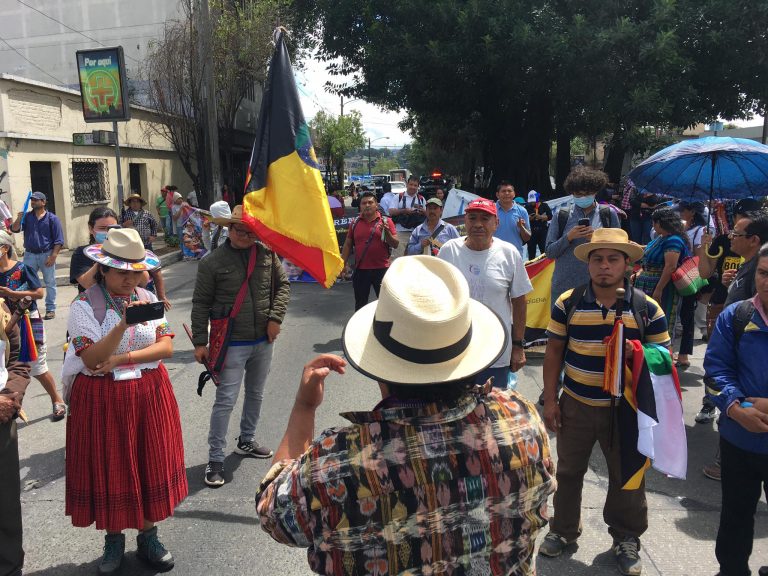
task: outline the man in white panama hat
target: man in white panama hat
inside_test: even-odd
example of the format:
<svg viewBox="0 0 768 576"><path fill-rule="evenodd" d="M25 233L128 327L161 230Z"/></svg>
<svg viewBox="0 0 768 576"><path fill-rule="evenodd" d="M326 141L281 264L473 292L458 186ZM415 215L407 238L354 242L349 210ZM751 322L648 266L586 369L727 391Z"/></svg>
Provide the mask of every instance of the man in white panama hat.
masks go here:
<svg viewBox="0 0 768 576"><path fill-rule="evenodd" d="M435 257L418 255L394 260L382 283L379 299L358 310L347 323L342 338L347 361L359 371L377 382L383 399L372 411L343 414L352 424L324 431L313 440L315 413L323 398L324 380L332 370L344 374L347 362L336 355L320 355L305 366L285 435L256 497L261 527L280 543L307 548L311 570L321 574L376 573L469 573L526 575L534 573L533 552L538 530L546 524L546 499L555 487L547 437L536 409L521 396L478 384L476 375L494 362L506 348L508 334L496 313L470 297L469 286L457 267Z"/></svg>

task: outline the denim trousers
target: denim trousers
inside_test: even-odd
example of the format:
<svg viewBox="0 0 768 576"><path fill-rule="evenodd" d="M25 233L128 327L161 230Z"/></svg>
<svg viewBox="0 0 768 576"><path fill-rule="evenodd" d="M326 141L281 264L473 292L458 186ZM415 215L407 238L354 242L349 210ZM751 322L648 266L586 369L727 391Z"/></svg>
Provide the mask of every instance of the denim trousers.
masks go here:
<svg viewBox="0 0 768 576"><path fill-rule="evenodd" d="M173 222L170 213L167 216L159 218L164 229L165 236L169 237L173 235Z"/></svg>
<svg viewBox="0 0 768 576"><path fill-rule="evenodd" d="M274 345L265 341L255 345L241 346L229 346L224 364L219 376L219 385L216 389L216 396L211 416L208 440L209 446L209 462L223 462L225 458L226 438L231 413L236 403L242 382L245 390L240 426L240 438L244 441L253 441L260 414L265 384L270 370Z"/></svg>
<svg viewBox="0 0 768 576"><path fill-rule="evenodd" d="M23 263L36 275L42 271L44 285L46 289L45 302L45 307L47 312L54 312L56 309L56 297L57 291L55 277L55 263L51 266L46 266L45 262L51 254L52 251L36 254L26 251L23 258Z"/></svg>

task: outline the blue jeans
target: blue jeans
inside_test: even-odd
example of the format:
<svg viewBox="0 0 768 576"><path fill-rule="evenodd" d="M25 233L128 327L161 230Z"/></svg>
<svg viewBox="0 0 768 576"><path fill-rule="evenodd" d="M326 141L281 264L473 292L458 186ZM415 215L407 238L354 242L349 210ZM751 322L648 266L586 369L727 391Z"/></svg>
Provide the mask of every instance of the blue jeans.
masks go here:
<svg viewBox="0 0 768 576"><path fill-rule="evenodd" d="M160 221L164 229L165 236L168 237L173 236L173 222L170 213L165 217L160 217Z"/></svg>
<svg viewBox="0 0 768 576"><path fill-rule="evenodd" d="M243 346L229 346L225 361L219 377L220 384L216 389L216 396L211 416L208 440L209 446L209 462L223 462L225 458L226 438L230 416L238 397L241 383L244 383L245 393L240 424L240 440L245 441L253 441L260 414L266 380L270 370L274 346L266 341L255 345Z"/></svg>
<svg viewBox="0 0 768 576"><path fill-rule="evenodd" d="M55 277L55 263L51 266L45 266L45 262L51 254L52 251L36 254L26 251L23 258L23 262L27 268L36 275L42 271L43 280L46 290L45 302L46 312L55 312L56 308L56 297L57 291Z"/></svg>

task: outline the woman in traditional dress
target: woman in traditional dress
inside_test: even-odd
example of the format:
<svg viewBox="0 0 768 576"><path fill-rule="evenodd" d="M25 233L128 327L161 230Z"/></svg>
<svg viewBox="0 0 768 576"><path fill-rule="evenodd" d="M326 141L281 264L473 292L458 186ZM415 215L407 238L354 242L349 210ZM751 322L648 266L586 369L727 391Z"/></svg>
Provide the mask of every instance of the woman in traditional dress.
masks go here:
<svg viewBox="0 0 768 576"><path fill-rule="evenodd" d="M169 516L188 493L179 411L167 371L161 360L172 356L172 333L165 318L128 325L126 319L127 308L158 301L154 295L138 287L144 272L159 266L158 258L145 248L137 232L132 229L111 229L104 243L85 248L85 255L100 265L95 284L78 296L71 306L68 328L70 341L63 368L64 395L70 406L66 446L66 512L75 527L86 527L95 523L97 530L106 530L104 552L99 568L100 574L112 574L120 568L125 546L124 529L137 529L137 555L160 572L173 568L174 558L159 541L155 524Z"/></svg>

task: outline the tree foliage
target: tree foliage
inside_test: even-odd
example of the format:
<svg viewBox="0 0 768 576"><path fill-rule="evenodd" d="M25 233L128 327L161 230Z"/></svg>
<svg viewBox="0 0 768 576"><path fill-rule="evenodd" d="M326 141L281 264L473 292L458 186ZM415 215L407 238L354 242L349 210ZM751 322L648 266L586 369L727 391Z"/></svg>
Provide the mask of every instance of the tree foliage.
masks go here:
<svg viewBox="0 0 768 576"><path fill-rule="evenodd" d="M332 73L352 74L353 82L336 87L349 97L360 97L386 108L409 112L403 127L413 129L427 151L431 147L458 155L453 168L469 176L477 164L493 174L492 185L500 178L511 178L519 189L550 190L548 163L551 143L556 137L559 151L567 154L572 137L581 136L590 141L600 135L611 134L609 160L621 159L630 146L629 137L637 127L684 127L721 116L729 118L742 117L764 108L768 91L767 54L768 4L762 0L625 0L621 2L556 0L448 0L381 2L374 0L301 0L305 17L320 23L319 45Z"/></svg>
<svg viewBox="0 0 768 576"><path fill-rule="evenodd" d="M315 116L309 124L316 153L324 162L328 173L333 167L338 184L344 181L344 157L352 150L363 147L365 143L364 131L362 125L362 119L359 111L353 111L343 116L338 117L321 110Z"/></svg>

